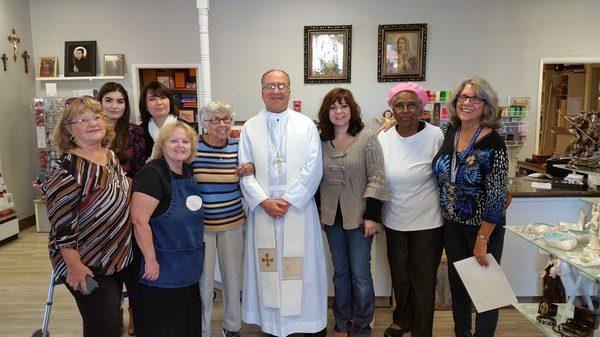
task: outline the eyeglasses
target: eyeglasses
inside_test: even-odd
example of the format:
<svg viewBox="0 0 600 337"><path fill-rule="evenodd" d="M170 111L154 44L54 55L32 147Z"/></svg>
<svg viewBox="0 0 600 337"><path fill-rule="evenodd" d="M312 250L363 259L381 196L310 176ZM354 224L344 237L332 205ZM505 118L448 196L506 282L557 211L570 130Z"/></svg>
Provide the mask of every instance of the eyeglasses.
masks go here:
<svg viewBox="0 0 600 337"><path fill-rule="evenodd" d="M397 103L393 105L392 104L392 108L397 111L404 111L405 109L411 112L413 112L417 110L418 109L418 105L415 103L410 103L406 104L402 103Z"/></svg>
<svg viewBox="0 0 600 337"><path fill-rule="evenodd" d="M70 121L67 125L80 124L86 127L90 125L92 121L96 123L105 122L105 117L102 115L95 115L92 119L84 118Z"/></svg>
<svg viewBox="0 0 600 337"><path fill-rule="evenodd" d="M477 96L473 96L462 95L458 96L457 101L463 103L467 101L468 100L470 100L471 103L475 105L478 105L483 103L486 102L485 99L481 98Z"/></svg>
<svg viewBox="0 0 600 337"><path fill-rule="evenodd" d="M233 122L233 118L231 117L222 117L224 118L218 117L214 117L211 119L204 120L214 125L217 125L221 123L221 121L225 124L230 124Z"/></svg>
<svg viewBox="0 0 600 337"><path fill-rule="evenodd" d="M281 91L285 90L285 89L289 88L289 85L285 83L268 83L262 86L263 89L274 90L277 88L278 89Z"/></svg>

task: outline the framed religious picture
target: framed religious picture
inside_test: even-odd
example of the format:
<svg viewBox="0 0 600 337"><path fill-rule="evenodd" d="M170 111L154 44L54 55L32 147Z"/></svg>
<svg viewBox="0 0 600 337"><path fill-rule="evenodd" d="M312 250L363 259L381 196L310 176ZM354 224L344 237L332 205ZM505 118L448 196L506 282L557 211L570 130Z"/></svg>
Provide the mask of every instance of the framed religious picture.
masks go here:
<svg viewBox="0 0 600 337"><path fill-rule="evenodd" d="M123 76L124 74L125 63L124 58L124 54L104 54L103 60L104 68L104 76Z"/></svg>
<svg viewBox="0 0 600 337"><path fill-rule="evenodd" d="M49 57L43 56L45 57L39 57L38 62L38 77L56 77L58 70L58 57Z"/></svg>
<svg viewBox="0 0 600 337"><path fill-rule="evenodd" d="M351 41L352 25L338 25L336 26L304 26L304 83L351 83Z"/></svg>
<svg viewBox="0 0 600 337"><path fill-rule="evenodd" d="M417 81L425 81L426 75L426 55L427 33L427 24L424 23L420 24L411 24L379 25L378 36L378 82L394 82Z"/></svg>
<svg viewBox="0 0 600 337"><path fill-rule="evenodd" d="M65 64L64 69L65 77L88 76L96 76L96 41L65 41Z"/></svg>

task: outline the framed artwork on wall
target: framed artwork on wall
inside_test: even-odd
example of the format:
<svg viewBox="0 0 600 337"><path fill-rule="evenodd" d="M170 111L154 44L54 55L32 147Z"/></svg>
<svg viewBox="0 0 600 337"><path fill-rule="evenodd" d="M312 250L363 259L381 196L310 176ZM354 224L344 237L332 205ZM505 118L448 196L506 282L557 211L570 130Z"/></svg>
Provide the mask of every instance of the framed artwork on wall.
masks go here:
<svg viewBox="0 0 600 337"><path fill-rule="evenodd" d="M379 25L378 34L378 82L394 82L417 81L425 81L426 73L427 23L409 24Z"/></svg>
<svg viewBox="0 0 600 337"><path fill-rule="evenodd" d="M65 65L64 69L65 77L88 76L96 76L96 41L65 41Z"/></svg>
<svg viewBox="0 0 600 337"><path fill-rule="evenodd" d="M104 54L103 60L104 68L104 76L123 76L125 67L124 54Z"/></svg>
<svg viewBox="0 0 600 337"><path fill-rule="evenodd" d="M38 77L56 77L58 70L58 57L49 57L43 56L45 57L39 57L38 62Z"/></svg>
<svg viewBox="0 0 600 337"><path fill-rule="evenodd" d="M337 25L335 26L304 26L304 83L351 83L351 49L352 25Z"/></svg>

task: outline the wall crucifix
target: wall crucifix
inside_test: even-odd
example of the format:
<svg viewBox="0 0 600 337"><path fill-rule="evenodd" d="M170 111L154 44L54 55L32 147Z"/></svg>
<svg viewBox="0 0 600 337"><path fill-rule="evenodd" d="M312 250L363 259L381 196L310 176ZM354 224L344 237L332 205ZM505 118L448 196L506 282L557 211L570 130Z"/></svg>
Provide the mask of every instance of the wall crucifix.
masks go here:
<svg viewBox="0 0 600 337"><path fill-rule="evenodd" d="M8 58L5 53L3 53L1 58L0 59L2 60L3 64L3 69L6 73L7 69L7 65L6 63L8 59Z"/></svg>
<svg viewBox="0 0 600 337"><path fill-rule="evenodd" d="M8 41L12 44L13 54L13 58L16 63L17 60L17 51L18 49L17 44L20 43L20 39L21 40L16 34L16 30L13 28L10 35L8 35Z"/></svg>
<svg viewBox="0 0 600 337"><path fill-rule="evenodd" d="M25 73L28 73L28 61L30 57L30 56L26 50L25 50L21 56L24 60L24 69Z"/></svg>

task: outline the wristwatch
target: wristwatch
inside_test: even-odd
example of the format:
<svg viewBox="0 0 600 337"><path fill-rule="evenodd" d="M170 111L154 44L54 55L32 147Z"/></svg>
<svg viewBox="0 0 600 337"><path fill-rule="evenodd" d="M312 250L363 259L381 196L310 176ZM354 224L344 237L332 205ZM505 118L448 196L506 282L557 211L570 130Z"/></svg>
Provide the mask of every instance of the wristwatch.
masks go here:
<svg viewBox="0 0 600 337"><path fill-rule="evenodd" d="M489 241L489 240L488 236L484 235L483 233L479 232L478 234L478 238L479 238L487 242Z"/></svg>

